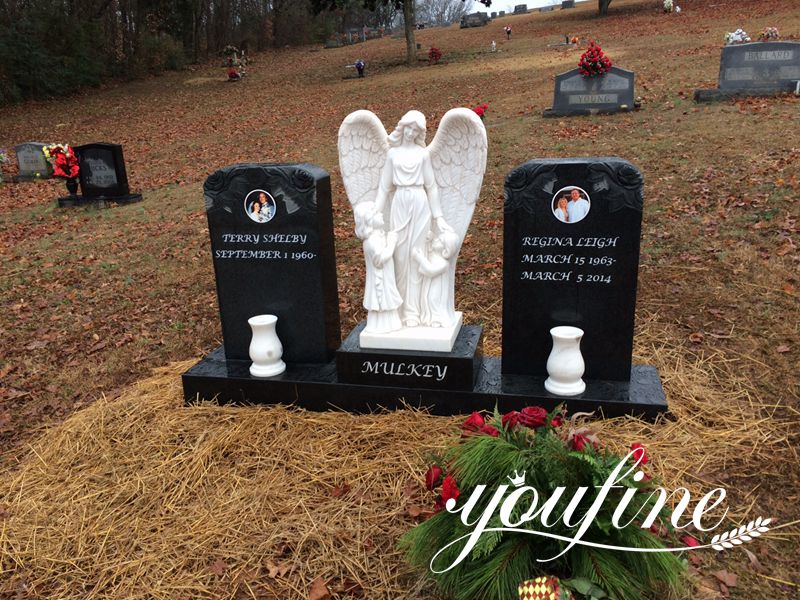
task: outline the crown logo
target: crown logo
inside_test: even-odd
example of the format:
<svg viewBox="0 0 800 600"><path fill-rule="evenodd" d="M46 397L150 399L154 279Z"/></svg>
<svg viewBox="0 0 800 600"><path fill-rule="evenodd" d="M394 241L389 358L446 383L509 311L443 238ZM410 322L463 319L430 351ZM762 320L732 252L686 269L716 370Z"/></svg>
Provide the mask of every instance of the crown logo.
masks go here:
<svg viewBox="0 0 800 600"><path fill-rule="evenodd" d="M507 477L515 487L519 487L525 484L525 471L520 475L516 469L514 472L514 477L508 476Z"/></svg>

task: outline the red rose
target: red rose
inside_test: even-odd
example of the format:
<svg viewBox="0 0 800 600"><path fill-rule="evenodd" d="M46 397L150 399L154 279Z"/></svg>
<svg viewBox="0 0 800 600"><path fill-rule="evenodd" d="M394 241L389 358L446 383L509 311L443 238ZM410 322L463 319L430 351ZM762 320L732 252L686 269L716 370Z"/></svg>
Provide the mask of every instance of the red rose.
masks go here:
<svg viewBox="0 0 800 600"><path fill-rule="evenodd" d="M633 451L633 456L634 460L638 460L641 457L639 464L644 465L649 462L649 456L648 456L645 448L638 442L634 443L630 446L630 450Z"/></svg>
<svg viewBox="0 0 800 600"><path fill-rule="evenodd" d="M690 535L683 535L680 539L686 546L691 547L697 547L701 545L696 538Z"/></svg>
<svg viewBox="0 0 800 600"><path fill-rule="evenodd" d="M481 427L480 432L489 435L493 437L499 437L499 431L494 427L490 425L483 425L485 426Z"/></svg>
<svg viewBox="0 0 800 600"><path fill-rule="evenodd" d="M547 411L541 407L527 407L522 409L519 419L519 423L528 428L535 428L544 425L547 421Z"/></svg>
<svg viewBox="0 0 800 600"><path fill-rule="evenodd" d="M441 496L442 502L446 504L447 501L451 499L455 500L460 496L460 492L454 479L452 475L447 475L444 480L442 484L442 492Z"/></svg>
<svg viewBox="0 0 800 600"><path fill-rule="evenodd" d="M435 502L433 509L436 514L445 508L444 502L440 496Z"/></svg>
<svg viewBox="0 0 800 600"><path fill-rule="evenodd" d="M475 410L470 416L463 424L463 429L466 431L479 431L481 427L485 426L485 421L482 415Z"/></svg>
<svg viewBox="0 0 800 600"><path fill-rule="evenodd" d="M557 415L551 420L550 425L555 428L563 425L563 420L561 416Z"/></svg>
<svg viewBox="0 0 800 600"><path fill-rule="evenodd" d="M592 446L594 445L590 440L586 434L580 433L575 433L571 440L572 448L580 452L584 450L588 446Z"/></svg>
<svg viewBox="0 0 800 600"><path fill-rule="evenodd" d="M501 421L503 426L507 431L511 431L516 428L516 427L520 421L520 413L517 411L512 411L502 416Z"/></svg>
<svg viewBox="0 0 800 600"><path fill-rule="evenodd" d="M432 465L428 470L425 475L425 481L426 487L429 491L433 491L435 487L437 487L441 480L443 473L442 469L437 465Z"/></svg>

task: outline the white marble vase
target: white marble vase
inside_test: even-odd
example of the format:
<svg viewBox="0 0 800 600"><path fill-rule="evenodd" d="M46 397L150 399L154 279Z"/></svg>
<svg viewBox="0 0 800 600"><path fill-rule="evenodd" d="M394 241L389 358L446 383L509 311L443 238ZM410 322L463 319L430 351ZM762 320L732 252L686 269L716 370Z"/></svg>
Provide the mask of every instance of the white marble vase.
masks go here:
<svg viewBox="0 0 800 600"><path fill-rule="evenodd" d="M553 347L547 361L547 369L549 377L544 381L545 389L552 394L563 396L572 396L584 393L586 386L582 378L585 368L585 364L580 349L580 343L584 332L580 328L568 326L558 326L550 330L553 342Z"/></svg>
<svg viewBox="0 0 800 600"><path fill-rule="evenodd" d="M283 348L276 331L277 317L273 315L256 315L247 320L253 333L249 351L250 358L253 362L250 368L251 375L255 377L270 377L278 375L285 371L286 365L282 359Z"/></svg>

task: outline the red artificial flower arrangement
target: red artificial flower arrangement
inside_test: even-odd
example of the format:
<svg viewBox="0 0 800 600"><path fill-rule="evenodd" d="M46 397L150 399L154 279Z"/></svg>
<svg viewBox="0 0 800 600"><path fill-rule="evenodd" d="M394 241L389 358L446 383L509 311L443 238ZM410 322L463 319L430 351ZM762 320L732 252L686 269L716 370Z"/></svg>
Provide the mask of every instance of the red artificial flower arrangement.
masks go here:
<svg viewBox="0 0 800 600"><path fill-rule="evenodd" d="M485 113L488 109L488 104L483 104L473 108L473 111L482 119L480 120L484 120L485 116Z"/></svg>
<svg viewBox="0 0 800 600"><path fill-rule="evenodd" d="M603 75L609 71L612 66L612 62L603 52L600 46L593 41L590 41L588 48L581 56L578 67L580 74L584 77L591 77Z"/></svg>
<svg viewBox="0 0 800 600"><path fill-rule="evenodd" d="M431 47L428 54L429 56L429 62L434 64L438 63L441 58L442 58L443 54L441 50L435 47Z"/></svg>
<svg viewBox="0 0 800 600"><path fill-rule="evenodd" d="M51 144L43 148L43 152L46 158L53 167L53 175L60 178L71 179L78 177L80 170L79 164L76 156L70 145L66 144Z"/></svg>

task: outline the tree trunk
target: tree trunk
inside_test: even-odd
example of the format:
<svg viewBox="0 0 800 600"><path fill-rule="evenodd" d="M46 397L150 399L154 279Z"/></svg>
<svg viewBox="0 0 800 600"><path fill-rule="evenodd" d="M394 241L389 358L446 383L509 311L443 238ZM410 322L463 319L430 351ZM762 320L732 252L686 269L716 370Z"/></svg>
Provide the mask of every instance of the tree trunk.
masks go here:
<svg viewBox="0 0 800 600"><path fill-rule="evenodd" d="M403 8L405 31L407 50L407 65L415 65L417 61L416 52L416 45L414 33L415 29L414 0L405 0L403 3Z"/></svg>
<svg viewBox="0 0 800 600"><path fill-rule="evenodd" d="M598 0L598 4L599 12L600 15L606 15L608 10L608 8L612 0Z"/></svg>

